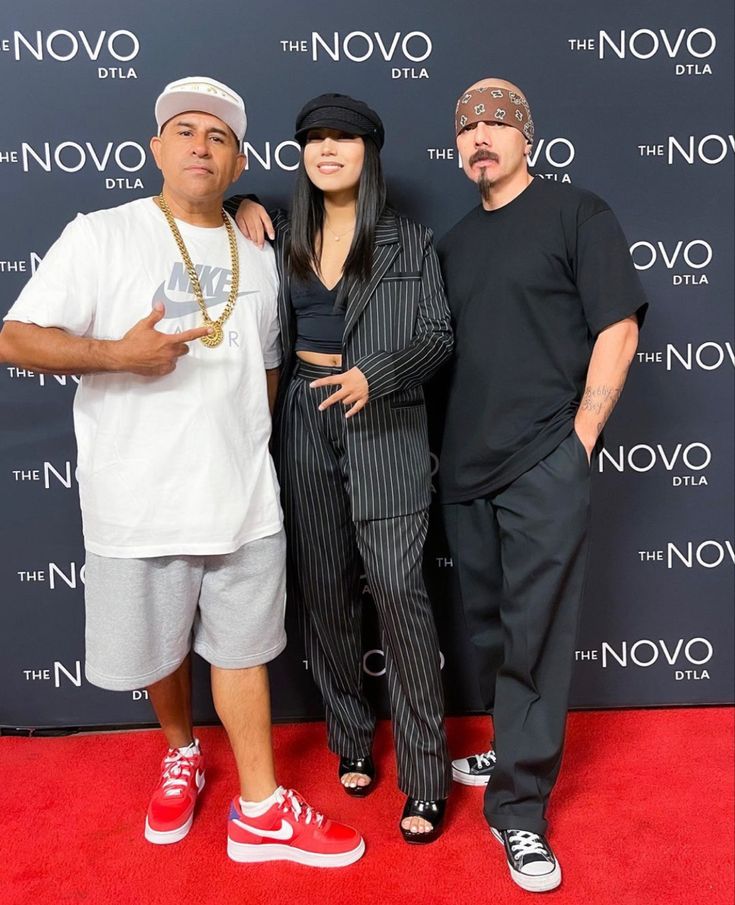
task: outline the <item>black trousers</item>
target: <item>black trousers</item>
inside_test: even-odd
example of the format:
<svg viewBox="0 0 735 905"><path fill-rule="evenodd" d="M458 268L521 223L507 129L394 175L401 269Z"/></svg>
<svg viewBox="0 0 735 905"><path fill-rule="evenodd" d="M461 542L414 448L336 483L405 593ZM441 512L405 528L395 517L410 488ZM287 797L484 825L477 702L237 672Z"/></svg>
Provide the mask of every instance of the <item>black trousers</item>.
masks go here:
<svg viewBox="0 0 735 905"><path fill-rule="evenodd" d="M428 521L427 511L383 519L360 521L352 520L345 466L344 409L338 404L320 413L317 407L335 388L310 389L308 382L331 371L300 363L288 389L282 414L281 449L281 472L291 564L291 583L302 606L306 646L314 678L324 698L329 748L341 756L359 759L371 751L376 719L363 692L360 577L363 567L378 613L381 628L397 758L399 788L410 797L428 800L447 798L450 780L450 767L443 724L443 696L440 674L440 654L433 616L422 573L422 556Z"/></svg>
<svg viewBox="0 0 735 905"><path fill-rule="evenodd" d="M574 431L552 453L512 483L486 498L444 506L447 534L469 633L475 650L484 705L493 711L497 763L485 795L485 815L491 827L545 833L547 802L560 768L579 611L583 594L587 557L590 495L590 470L585 449Z"/></svg>

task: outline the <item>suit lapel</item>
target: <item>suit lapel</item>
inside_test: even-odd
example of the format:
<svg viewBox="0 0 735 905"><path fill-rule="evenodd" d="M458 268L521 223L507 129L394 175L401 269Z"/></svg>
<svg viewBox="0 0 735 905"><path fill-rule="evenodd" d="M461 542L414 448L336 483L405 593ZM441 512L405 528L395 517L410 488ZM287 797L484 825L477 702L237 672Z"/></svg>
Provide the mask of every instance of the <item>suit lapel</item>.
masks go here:
<svg viewBox="0 0 735 905"><path fill-rule="evenodd" d="M285 361L289 360L294 343L293 327L294 323L293 309L290 302L290 280L286 258L286 250L288 246L290 237L290 226L288 219L284 219L283 224L279 224L278 234L279 244L275 252L279 256L280 272L280 283L278 297L278 312L282 349Z"/></svg>
<svg viewBox="0 0 735 905"><path fill-rule="evenodd" d="M351 291L348 299L344 332L344 340L349 336L367 303L400 250L398 227L393 212L384 212L376 226L375 245L372 274L369 282L359 284Z"/></svg>

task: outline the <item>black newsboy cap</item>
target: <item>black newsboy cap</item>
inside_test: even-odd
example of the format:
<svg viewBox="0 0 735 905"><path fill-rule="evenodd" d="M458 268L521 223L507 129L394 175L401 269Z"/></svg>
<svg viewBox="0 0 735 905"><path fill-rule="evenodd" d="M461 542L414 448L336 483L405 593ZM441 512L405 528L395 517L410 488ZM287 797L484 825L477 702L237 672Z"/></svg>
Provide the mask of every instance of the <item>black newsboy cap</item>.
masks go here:
<svg viewBox="0 0 735 905"><path fill-rule="evenodd" d="M363 102L341 94L323 94L308 101L297 115L295 127L295 139L303 146L307 132L312 129L324 128L336 130L370 139L377 145L378 149L382 148L385 136L383 123L377 113Z"/></svg>

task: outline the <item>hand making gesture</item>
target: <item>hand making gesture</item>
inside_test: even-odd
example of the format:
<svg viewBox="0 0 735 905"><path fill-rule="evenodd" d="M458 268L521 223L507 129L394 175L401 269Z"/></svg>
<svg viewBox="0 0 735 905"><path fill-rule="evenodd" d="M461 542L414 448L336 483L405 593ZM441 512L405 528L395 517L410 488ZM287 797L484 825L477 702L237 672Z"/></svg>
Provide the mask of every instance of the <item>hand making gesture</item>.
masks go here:
<svg viewBox="0 0 735 905"><path fill-rule="evenodd" d="M328 396L319 406L320 411L324 410L340 401L345 406L351 406L345 414L345 418L350 418L361 410L367 403L369 399L369 389L367 380L362 372L356 366L345 372L318 379L310 383L310 388L339 385L340 389Z"/></svg>

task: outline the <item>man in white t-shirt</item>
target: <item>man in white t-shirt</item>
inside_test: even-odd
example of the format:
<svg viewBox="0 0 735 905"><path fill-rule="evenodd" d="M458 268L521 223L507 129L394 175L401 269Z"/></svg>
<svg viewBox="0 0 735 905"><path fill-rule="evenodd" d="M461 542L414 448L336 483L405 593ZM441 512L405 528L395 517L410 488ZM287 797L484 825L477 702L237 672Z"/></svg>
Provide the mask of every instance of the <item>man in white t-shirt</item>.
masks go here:
<svg viewBox="0 0 735 905"><path fill-rule="evenodd" d="M0 339L0 359L35 371L83 375L74 403L80 497L86 551L86 678L93 684L113 691L146 688L169 745L147 813L144 836L154 844L176 843L188 833L204 778L204 759L192 728L190 654L192 648L211 664L212 694L236 760L240 783L228 820L228 854L236 861L292 860L318 866L343 866L361 857L365 843L355 830L327 819L307 805L295 791L277 786L273 761L267 663L284 649L285 547L277 483L269 453L270 411L277 383L280 352L276 310L277 279L273 253L245 241L221 207L224 193L243 171L244 101L225 85L208 78L190 77L168 84L156 102L157 133L150 146L163 178L162 194L75 218L65 229L6 316Z"/></svg>

